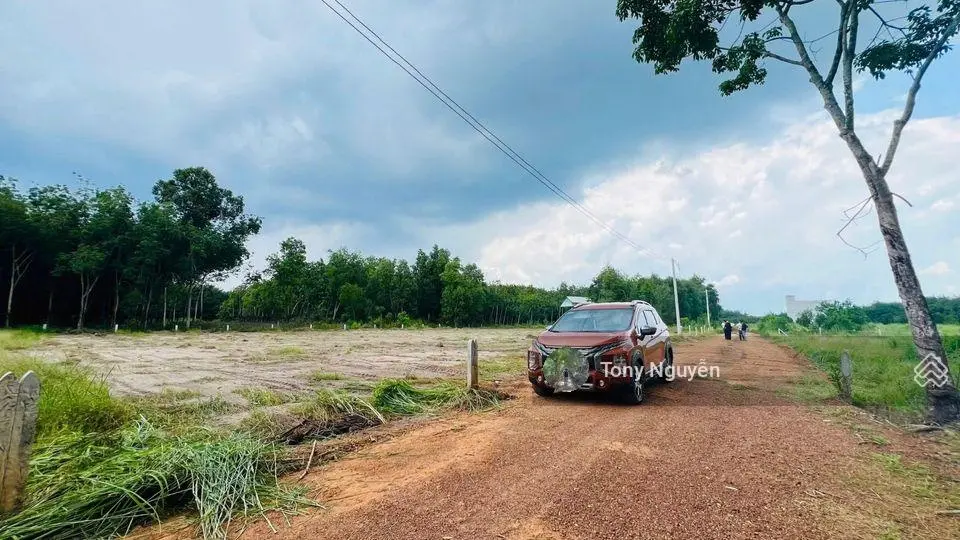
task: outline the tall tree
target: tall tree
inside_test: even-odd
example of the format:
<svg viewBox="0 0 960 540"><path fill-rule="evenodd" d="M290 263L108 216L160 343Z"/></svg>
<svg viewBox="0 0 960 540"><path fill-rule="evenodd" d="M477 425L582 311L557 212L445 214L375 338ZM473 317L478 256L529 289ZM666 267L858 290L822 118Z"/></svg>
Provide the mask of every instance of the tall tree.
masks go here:
<svg viewBox="0 0 960 540"><path fill-rule="evenodd" d="M960 30L960 0L939 0L933 10L928 4L908 11L903 24L884 14L897 7L882 0L835 0L836 21L825 28L798 29L796 12L813 7L812 0L618 0L616 14L621 21L632 18L640 20L633 37L635 60L653 65L657 74L677 71L683 59L711 60L714 72L731 76L720 84L720 91L726 95L766 81L765 61L776 61L804 70L860 170L870 195L860 205L854 217L863 216L871 202L875 209L890 265L921 361L938 361L944 373L948 370L944 347L915 270L902 232L894 197L887 180L904 128L912 116L922 79L934 61L949 50L949 40ZM855 70L881 78L892 72L904 72L912 76L902 114L895 120L885 152L876 158L868 152L857 131L853 75ZM960 418L960 397L948 374L941 380L930 371L926 386L930 419L941 424ZM825 64L817 65L810 51L819 45L804 39L805 35L832 36L834 47ZM722 31L728 20L741 26L732 43L720 44ZM753 25L763 13L772 13L775 22L767 26Z"/></svg>
<svg viewBox="0 0 960 540"><path fill-rule="evenodd" d="M22 278L29 268L34 259L37 239L36 230L28 212L28 207L23 198L17 190L13 180L0 176L0 242L0 251L7 251L9 255L9 276L5 323L5 327L10 327L11 323L14 295L17 286Z"/></svg>
<svg viewBox="0 0 960 540"><path fill-rule="evenodd" d="M152 189L158 203L171 205L177 214L184 230L185 244L179 247L183 255L177 258L181 262L176 271L179 281L188 289L186 322L189 328L194 290L213 274L237 268L247 257L246 241L249 236L260 231L261 221L258 217L245 215L243 198L220 186L212 173L201 166L175 170L171 179L158 181Z"/></svg>

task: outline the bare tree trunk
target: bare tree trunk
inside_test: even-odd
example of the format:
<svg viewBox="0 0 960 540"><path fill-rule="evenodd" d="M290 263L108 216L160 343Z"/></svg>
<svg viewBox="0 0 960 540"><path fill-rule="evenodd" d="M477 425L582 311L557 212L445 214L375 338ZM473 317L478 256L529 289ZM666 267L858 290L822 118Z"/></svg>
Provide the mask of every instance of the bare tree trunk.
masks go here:
<svg viewBox="0 0 960 540"><path fill-rule="evenodd" d="M151 285L148 289L148 293L146 305L144 313L144 317L143 326L145 330L147 329L149 320L151 303L152 299L152 294L153 288Z"/></svg>
<svg viewBox="0 0 960 540"><path fill-rule="evenodd" d="M16 265L16 250L14 245L11 249L11 269L9 285L9 289L6 310L5 326L9 328L11 324L11 311L15 285Z"/></svg>
<svg viewBox="0 0 960 540"><path fill-rule="evenodd" d="M51 323L52 315L52 311L54 298L55 290L54 282L51 282L49 291L48 296L48 308L46 321L49 325Z"/></svg>
<svg viewBox="0 0 960 540"><path fill-rule="evenodd" d="M115 292L111 324L116 326L117 322L117 316L120 296L119 295L120 280L119 271L115 271L115 283L114 294Z"/></svg>
<svg viewBox="0 0 960 540"><path fill-rule="evenodd" d="M192 291L193 293L192 287L188 287L188 296L186 310L186 318L185 320L187 330L190 328L191 315L192 303Z"/></svg>
<svg viewBox="0 0 960 540"><path fill-rule="evenodd" d="M163 292L163 307L162 326L165 330L167 323L167 287L165 284Z"/></svg>

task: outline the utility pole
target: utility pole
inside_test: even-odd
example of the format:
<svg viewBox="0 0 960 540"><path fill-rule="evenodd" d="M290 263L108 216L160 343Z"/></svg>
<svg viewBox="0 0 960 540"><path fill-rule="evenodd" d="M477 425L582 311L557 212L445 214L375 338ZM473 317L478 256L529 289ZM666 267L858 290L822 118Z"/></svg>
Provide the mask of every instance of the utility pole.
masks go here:
<svg viewBox="0 0 960 540"><path fill-rule="evenodd" d="M709 296L709 289L705 288L706 310L707 322L707 326L710 327L711 325L710 321L711 313L710 315Z"/></svg>
<svg viewBox="0 0 960 540"><path fill-rule="evenodd" d="M675 305L676 323L678 335L682 334L682 329L680 319L680 312L679 307L677 286L676 277L676 263L675 259L671 258L671 261L673 280L674 297Z"/></svg>

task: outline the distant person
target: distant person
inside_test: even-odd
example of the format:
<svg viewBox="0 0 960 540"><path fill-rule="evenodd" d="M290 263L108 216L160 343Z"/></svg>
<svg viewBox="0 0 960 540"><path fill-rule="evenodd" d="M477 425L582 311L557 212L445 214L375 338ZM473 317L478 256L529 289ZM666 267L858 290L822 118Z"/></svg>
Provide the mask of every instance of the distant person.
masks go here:
<svg viewBox="0 0 960 540"><path fill-rule="evenodd" d="M740 324L739 331L739 336L741 341L746 340L748 326L745 322L741 322Z"/></svg>
<svg viewBox="0 0 960 540"><path fill-rule="evenodd" d="M732 325L728 320L724 320L723 327L724 336L726 340L732 340Z"/></svg>

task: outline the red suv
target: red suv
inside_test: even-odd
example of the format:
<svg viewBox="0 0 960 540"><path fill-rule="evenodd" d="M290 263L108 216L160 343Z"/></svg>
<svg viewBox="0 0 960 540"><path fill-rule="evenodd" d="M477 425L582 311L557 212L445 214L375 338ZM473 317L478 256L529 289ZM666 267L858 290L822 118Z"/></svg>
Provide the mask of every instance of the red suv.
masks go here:
<svg viewBox="0 0 960 540"><path fill-rule="evenodd" d="M673 351L668 328L652 305L646 302L636 300L631 302L581 304L570 309L534 341L527 353L528 376L535 392L541 396L549 396L557 392L588 391L619 392L627 402L636 404L643 401L645 385L654 380L670 381L673 377Z"/></svg>

